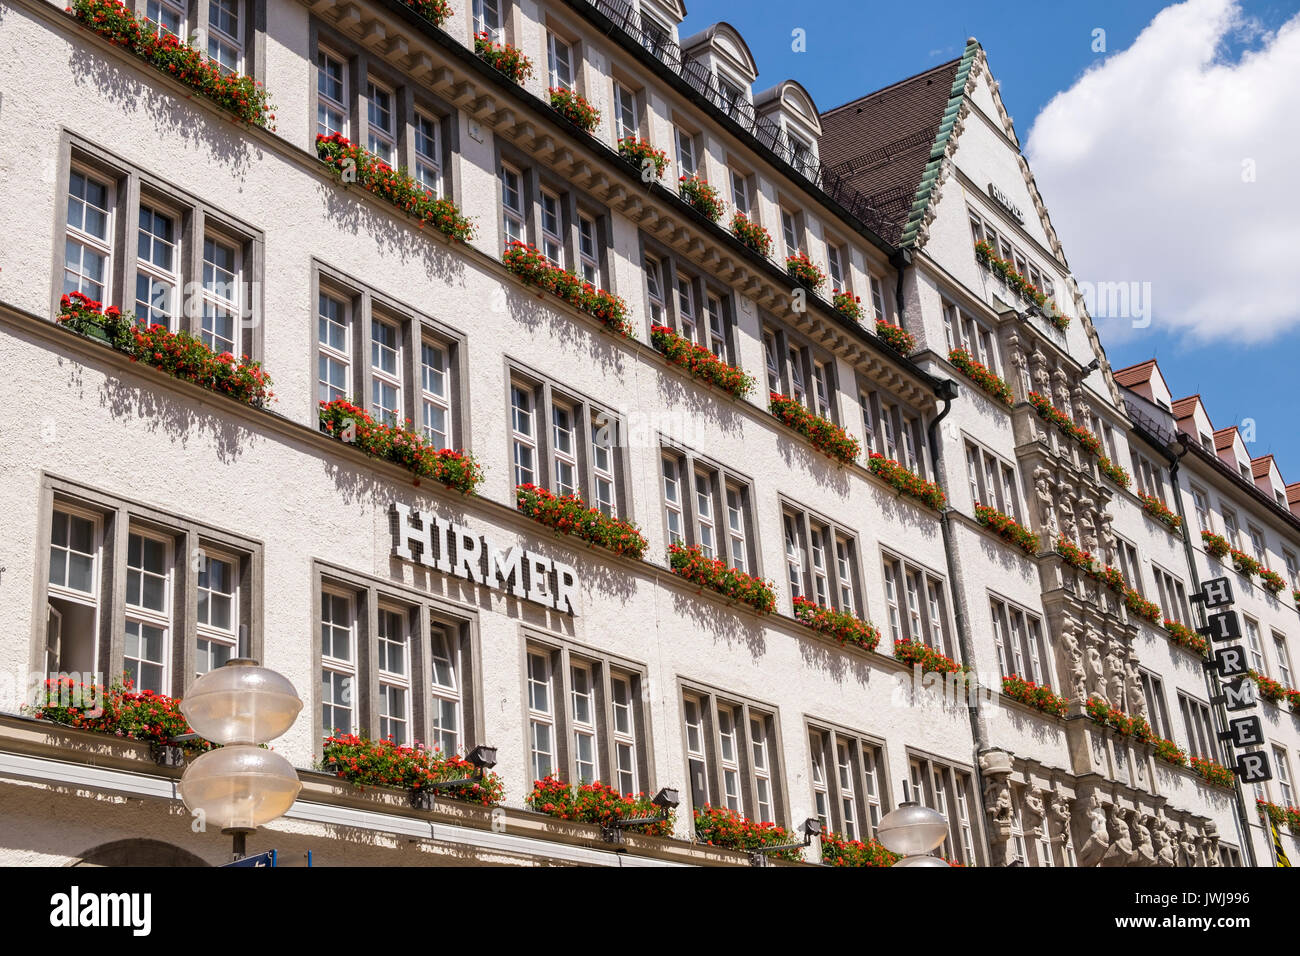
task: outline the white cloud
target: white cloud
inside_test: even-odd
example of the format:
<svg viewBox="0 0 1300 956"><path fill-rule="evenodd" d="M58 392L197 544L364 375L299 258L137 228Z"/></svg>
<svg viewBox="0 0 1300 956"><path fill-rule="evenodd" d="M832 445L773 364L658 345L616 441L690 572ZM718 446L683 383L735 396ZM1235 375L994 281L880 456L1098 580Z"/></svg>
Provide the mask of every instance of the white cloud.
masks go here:
<svg viewBox="0 0 1300 956"><path fill-rule="evenodd" d="M1300 325L1300 130L1294 103L1300 86L1300 13L1272 33L1265 32L1231 0L1191 0L1163 9L1128 48L1103 60L1042 108L1030 131L1025 150L1075 275L1082 282L1152 282L1153 326L1191 335L1192 340L1264 341ZM1235 61L1221 56L1226 43L1249 45ZM1130 322L1104 322L1107 333L1120 333ZM1254 182L1242 181L1247 164L1253 164Z"/></svg>

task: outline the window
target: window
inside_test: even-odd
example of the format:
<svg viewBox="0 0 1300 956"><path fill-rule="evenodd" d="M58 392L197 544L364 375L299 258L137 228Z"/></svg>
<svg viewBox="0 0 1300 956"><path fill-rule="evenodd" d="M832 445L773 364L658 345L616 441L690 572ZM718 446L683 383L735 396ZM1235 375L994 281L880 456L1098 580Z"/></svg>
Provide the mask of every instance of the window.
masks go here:
<svg viewBox="0 0 1300 956"><path fill-rule="evenodd" d="M139 324L143 327L159 324L174 330L179 301L179 232L176 218L160 210L142 203L139 212L135 313Z"/></svg>
<svg viewBox="0 0 1300 956"><path fill-rule="evenodd" d="M644 269L646 277L650 316L652 324L662 325L666 320L667 312L663 290L662 271L662 266L659 260L646 256L644 260Z"/></svg>
<svg viewBox="0 0 1300 956"><path fill-rule="evenodd" d="M1126 581L1140 594L1145 596L1145 591L1141 573L1141 566L1135 546L1123 538L1117 538L1116 549L1121 573Z"/></svg>
<svg viewBox="0 0 1300 956"><path fill-rule="evenodd" d="M350 333L350 303L321 290L318 295L318 401L329 402L348 398L350 391L349 379Z"/></svg>
<svg viewBox="0 0 1300 956"><path fill-rule="evenodd" d="M239 575L238 558L200 552L197 574L197 600L196 623L197 636L196 675L201 675L223 665L238 654L240 619L238 587Z"/></svg>
<svg viewBox="0 0 1300 956"><path fill-rule="evenodd" d="M1148 720L1153 731L1160 738L1172 740L1174 735L1166 707L1163 683L1160 677L1144 669L1139 669L1139 677L1147 707Z"/></svg>
<svg viewBox="0 0 1300 956"><path fill-rule="evenodd" d="M1300 589L1300 566L1294 553L1284 549L1282 553L1286 568L1287 573L1287 577L1290 582L1293 589Z"/></svg>
<svg viewBox="0 0 1300 956"><path fill-rule="evenodd" d="M1222 514L1226 536L1231 546L1240 550L1241 546L1241 541L1240 532L1235 512L1224 507Z"/></svg>
<svg viewBox="0 0 1300 956"><path fill-rule="evenodd" d="M370 413L377 421L395 424L402 420L401 374L400 370L402 362L399 330L397 324L377 318L371 318L371 392Z"/></svg>
<svg viewBox="0 0 1300 956"><path fill-rule="evenodd" d="M1199 530L1207 531L1213 531L1210 516L1210 509L1208 496L1205 491L1193 485L1191 489L1198 521Z"/></svg>
<svg viewBox="0 0 1300 956"><path fill-rule="evenodd" d="M110 294L110 264L112 252L112 185L90 173L75 168L70 172L67 202L67 234L65 242L65 264L63 293L80 292L95 300L108 303Z"/></svg>
<svg viewBox="0 0 1300 956"><path fill-rule="evenodd" d="M1282 805L1287 808L1294 806L1294 793L1292 785L1288 758L1285 748L1273 746L1273 757Z"/></svg>
<svg viewBox="0 0 1300 956"><path fill-rule="evenodd" d="M1268 562L1264 536L1263 532L1253 525L1248 525L1248 532L1251 542L1252 550L1257 561L1266 566Z"/></svg>
<svg viewBox="0 0 1300 956"><path fill-rule="evenodd" d="M540 193L542 251L553 266L564 268L564 245L561 202L557 195L546 189L542 189Z"/></svg>
<svg viewBox="0 0 1300 956"><path fill-rule="evenodd" d="M1016 675L1039 684L1050 683L1049 676L1051 669L1044 641L1042 627L1038 618L996 597L990 599L994 640L1003 677Z"/></svg>
<svg viewBox="0 0 1300 956"><path fill-rule="evenodd" d="M416 112L414 120L415 177L420 184L437 199L443 195L442 176L442 136L440 120L422 112Z"/></svg>
<svg viewBox="0 0 1300 956"><path fill-rule="evenodd" d="M791 597L802 595L822 606L856 614L861 607L856 537L844 529L790 503L783 505L782 519L785 538L787 573Z"/></svg>
<svg viewBox="0 0 1300 956"><path fill-rule="evenodd" d="M844 251L840 246L827 242L827 259L829 275L833 292L848 291L848 287L846 282L845 257Z"/></svg>
<svg viewBox="0 0 1300 956"><path fill-rule="evenodd" d="M622 464L617 449L617 420L603 409L580 397L563 393L552 385L528 378L521 372L512 375L510 398L512 459L515 465L516 484L533 484L547 489L558 495L575 495L612 515L622 513Z"/></svg>
<svg viewBox="0 0 1300 956"><path fill-rule="evenodd" d="M747 217L752 218L751 186L749 177L739 171L731 170L730 175L733 203L737 211L743 214Z"/></svg>
<svg viewBox="0 0 1300 956"><path fill-rule="evenodd" d="M594 285L600 285L599 251L596 221L590 217L579 213L578 218L579 235L578 256L580 271L583 280Z"/></svg>
<svg viewBox="0 0 1300 956"><path fill-rule="evenodd" d="M410 728L411 722L410 642L405 613L381 607L378 613L379 728L380 739L390 739L401 746L411 744Z"/></svg>
<svg viewBox="0 0 1300 956"><path fill-rule="evenodd" d="M327 736L336 732L351 733L357 726L354 698L357 668L353 602L350 596L329 591L321 591L321 608L322 731Z"/></svg>
<svg viewBox="0 0 1300 956"><path fill-rule="evenodd" d="M62 671L94 672L100 669L98 650L100 585L98 576L101 559L101 516L93 512L73 510L66 505L52 511L48 562L46 604L47 626L43 671L47 673Z"/></svg>
<svg viewBox="0 0 1300 956"><path fill-rule="evenodd" d="M472 9L473 29L476 34L486 32L493 41L502 42L504 38L500 4L500 0L473 0Z"/></svg>
<svg viewBox="0 0 1300 956"><path fill-rule="evenodd" d="M1021 510L1016 488L1015 468L974 443L966 441L966 461L969 485L973 502L996 508L1011 517L1021 520Z"/></svg>
<svg viewBox="0 0 1300 956"><path fill-rule="evenodd" d="M556 36L553 32L547 31L548 74L550 87L574 90L574 60L572 47L565 41Z"/></svg>
<svg viewBox="0 0 1300 956"><path fill-rule="evenodd" d="M894 640L907 639L921 642L948 656L953 657L949 632L942 579L887 553L884 558L884 577L890 632Z"/></svg>
<svg viewBox="0 0 1300 956"><path fill-rule="evenodd" d="M367 84L367 147L378 159L391 166L395 166L396 142L394 95L392 91L372 81Z"/></svg>
<svg viewBox="0 0 1300 956"><path fill-rule="evenodd" d="M521 176L519 172L511 167L503 165L500 172L502 191L503 220L506 243L527 241L526 212Z"/></svg>
<svg viewBox="0 0 1300 956"><path fill-rule="evenodd" d="M700 345L722 360L728 361L732 350L731 321L727 295L702 278L676 266L670 258L646 255L644 261L651 324L666 325L691 342ZM665 288L673 290L672 300L673 310L669 310ZM670 282L665 286L665 275L675 275L675 284Z"/></svg>
<svg viewBox="0 0 1300 956"><path fill-rule="evenodd" d="M718 77L719 106L727 113L734 116L747 102L744 91L738 85L723 78Z"/></svg>
<svg viewBox="0 0 1300 956"><path fill-rule="evenodd" d="M678 127L675 131L675 136L678 166L680 175L689 177L697 174L695 139L693 135Z"/></svg>
<svg viewBox="0 0 1300 956"><path fill-rule="evenodd" d="M750 550L753 534L749 480L685 450L663 448L661 470L663 482L665 528L669 543L699 547L706 556L717 559L738 570L749 572L754 560Z"/></svg>
<svg viewBox="0 0 1300 956"><path fill-rule="evenodd" d="M462 696L459 683L462 666L459 646L450 627L438 621L431 621L430 629L432 675L431 690L431 716L432 732L430 739L434 746L446 754L462 752L463 737Z"/></svg>
<svg viewBox="0 0 1300 956"><path fill-rule="evenodd" d="M1000 363L998 359L997 338L996 333L986 324L971 314L963 312L955 304L944 302L943 311L946 337L950 348L964 348L974 360L984 365L995 373L999 373Z"/></svg>
<svg viewBox="0 0 1300 956"><path fill-rule="evenodd" d="M124 672L138 691L169 692L168 664L170 658L172 593L172 549L170 540L133 532L128 537Z"/></svg>
<svg viewBox="0 0 1300 956"><path fill-rule="evenodd" d="M834 399L837 387L832 357L781 328L765 326L763 333L770 390L783 393L803 405L812 413L833 421L839 420Z"/></svg>
<svg viewBox="0 0 1300 956"><path fill-rule="evenodd" d="M775 715L772 711L732 699L724 699L703 690L687 689L683 695L688 765L692 804L697 809L708 803L729 808L757 822L781 822L784 817L780 780L779 751L776 745Z"/></svg>
<svg viewBox="0 0 1300 956"><path fill-rule="evenodd" d="M1191 620L1185 589L1183 583L1164 570L1153 564L1152 572L1156 582L1159 603L1166 616L1181 623L1186 623Z"/></svg>
<svg viewBox="0 0 1300 956"><path fill-rule="evenodd" d="M1163 482L1161 478L1160 469L1144 456L1134 452L1132 456L1139 490L1163 502L1165 501Z"/></svg>
<svg viewBox="0 0 1300 956"><path fill-rule="evenodd" d="M336 133L347 135L347 75L344 60L323 49L317 49L317 134L323 136L330 136Z"/></svg>
<svg viewBox="0 0 1300 956"><path fill-rule="evenodd" d="M210 348L217 352L238 353L238 323L241 312L240 297L242 283L240 250L234 245L212 236L204 238L203 257L202 321L200 339Z"/></svg>
<svg viewBox="0 0 1300 956"><path fill-rule="evenodd" d="M801 252L800 236L801 232L795 214L783 208L779 211L787 256L795 256Z"/></svg>
<svg viewBox="0 0 1300 956"><path fill-rule="evenodd" d="M626 138L639 138L639 115L636 93L620 82L615 81L613 86L614 92L614 112L616 139L620 140Z"/></svg>
<svg viewBox="0 0 1300 956"><path fill-rule="evenodd" d="M1260 675L1267 676L1268 672L1266 666L1264 654L1261 642L1258 623L1249 617L1243 615L1242 620L1244 621L1249 655L1252 669Z"/></svg>
<svg viewBox="0 0 1300 956"><path fill-rule="evenodd" d="M620 794L636 793L647 771L645 711L640 703L642 672L621 662L592 657L575 649L530 644L528 651L528 712L533 770L538 780L551 773L577 784L602 781L618 787Z"/></svg>
<svg viewBox="0 0 1300 956"><path fill-rule="evenodd" d="M1292 680L1292 672L1289 654L1287 650L1285 635L1275 630L1272 634L1278 669L1278 680L1287 688L1293 687Z"/></svg>
<svg viewBox="0 0 1300 956"><path fill-rule="evenodd" d="M1195 756L1216 761L1220 760L1213 723L1208 705L1186 695L1179 693L1179 706L1187 736L1190 753Z"/></svg>
<svg viewBox="0 0 1300 956"><path fill-rule="evenodd" d="M208 57L222 73L240 72L243 49L240 38L242 7L241 0L208 0Z"/></svg>
<svg viewBox="0 0 1300 956"><path fill-rule="evenodd" d="M426 438L438 448L452 447L453 439L451 423L450 370L449 350L440 343L426 339L421 344L421 356L420 360L421 384L422 429Z"/></svg>
<svg viewBox="0 0 1300 956"><path fill-rule="evenodd" d="M859 386L859 405L862 410L867 441L867 451L873 450L887 458L898 461L923 478L930 477L930 464L925 441L925 428L920 414L908 408L886 392L875 389L860 379Z"/></svg>
<svg viewBox="0 0 1300 956"><path fill-rule="evenodd" d="M875 319L879 321L888 321L888 316L882 280L877 275L871 274L869 277L870 296Z"/></svg>
<svg viewBox="0 0 1300 956"><path fill-rule="evenodd" d="M974 827L976 816L974 804L974 786L969 772L922 756L914 756L909 759L909 772L911 791L909 797L940 813L947 823L949 832L940 850L944 858L953 859L966 865L979 865Z"/></svg>
<svg viewBox="0 0 1300 956"><path fill-rule="evenodd" d="M810 730L810 752L812 757L814 801L817 816L825 828L848 839L865 841L873 839L883 812L882 795L889 791L883 780L884 754L881 744L848 733L813 726Z"/></svg>
<svg viewBox="0 0 1300 956"><path fill-rule="evenodd" d="M157 25L159 34L168 33L183 40L189 34L185 28L185 13L184 4L176 4L168 0L147 0L145 7L145 19Z"/></svg>

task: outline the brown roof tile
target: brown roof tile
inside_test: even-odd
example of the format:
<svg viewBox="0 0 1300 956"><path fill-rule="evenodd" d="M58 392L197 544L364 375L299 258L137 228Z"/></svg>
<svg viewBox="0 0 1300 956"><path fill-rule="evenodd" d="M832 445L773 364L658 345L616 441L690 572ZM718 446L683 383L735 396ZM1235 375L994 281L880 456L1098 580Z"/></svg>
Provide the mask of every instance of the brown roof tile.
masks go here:
<svg viewBox="0 0 1300 956"><path fill-rule="evenodd" d="M1270 472L1270 467L1273 462L1273 455L1271 454L1256 458L1251 460L1252 474L1254 478L1259 478L1268 476Z"/></svg>
<svg viewBox="0 0 1300 956"><path fill-rule="evenodd" d="M1149 381L1156 366L1156 359L1152 359L1117 370L1113 374L1115 381L1122 386L1129 388Z"/></svg>
<svg viewBox="0 0 1300 956"><path fill-rule="evenodd" d="M1286 495L1288 504L1300 504L1300 481L1286 486Z"/></svg>
<svg viewBox="0 0 1300 956"><path fill-rule="evenodd" d="M1197 405L1200 401L1200 395L1197 394L1180 399L1175 400L1172 404L1172 412L1176 420L1181 420L1191 416L1194 412Z"/></svg>
<svg viewBox="0 0 1300 956"><path fill-rule="evenodd" d="M847 177L848 184L865 197L888 221L886 240L897 241L915 197L950 96L960 59L956 59L820 114L823 134L819 141L820 161Z"/></svg>
<svg viewBox="0 0 1300 956"><path fill-rule="evenodd" d="M1222 429L1216 430L1213 435L1214 439L1215 449L1220 450L1232 447L1237 431L1236 426L1229 426Z"/></svg>

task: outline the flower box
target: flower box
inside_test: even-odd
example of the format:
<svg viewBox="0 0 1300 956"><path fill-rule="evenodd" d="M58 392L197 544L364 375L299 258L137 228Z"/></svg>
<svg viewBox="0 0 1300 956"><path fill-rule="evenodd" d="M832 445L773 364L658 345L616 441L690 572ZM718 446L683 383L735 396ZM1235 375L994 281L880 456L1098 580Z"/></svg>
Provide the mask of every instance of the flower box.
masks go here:
<svg viewBox="0 0 1300 956"><path fill-rule="evenodd" d="M1118 709L1109 707L1098 698L1091 698L1086 702L1085 711L1089 718L1099 725L1111 728L1142 743L1150 742L1155 739L1146 719L1140 716L1130 716Z"/></svg>
<svg viewBox="0 0 1300 956"><path fill-rule="evenodd" d="M364 736L338 733L325 738L320 769L359 787L389 787L415 793L428 791L430 784L462 780L469 781L458 786L438 789L439 796L490 807L499 804L503 798L504 788L500 777L491 770L480 771L465 758L420 746L401 746L390 740L373 741Z"/></svg>
<svg viewBox="0 0 1300 956"><path fill-rule="evenodd" d="M503 254L503 262L509 271L525 282L550 292L582 311L601 321L608 330L623 337L630 337L632 328L627 318L627 304L622 298L592 285L573 273L550 263L543 253L530 244L512 241Z"/></svg>
<svg viewBox="0 0 1300 956"><path fill-rule="evenodd" d="M949 361L969 378L982 390L997 400L1008 406L1012 405L1014 401L1011 389L1007 382L983 365L975 360L965 348L955 348L949 351Z"/></svg>
<svg viewBox="0 0 1300 956"><path fill-rule="evenodd" d="M1208 656L1208 642L1191 628L1179 622L1167 618L1162 622L1171 642L1196 654L1203 657Z"/></svg>
<svg viewBox="0 0 1300 956"><path fill-rule="evenodd" d="M1287 692L1285 687L1278 682L1259 673L1252 669L1248 671L1248 676L1256 685L1259 697L1274 704L1280 704L1287 699Z"/></svg>
<svg viewBox="0 0 1300 956"><path fill-rule="evenodd" d="M1262 586L1271 594L1275 595L1281 592L1285 586L1285 581L1279 573L1270 569L1265 568L1261 568L1259 574Z"/></svg>
<svg viewBox="0 0 1300 956"><path fill-rule="evenodd" d="M915 350L916 344L914 337L904 329L882 319L876 321L875 329L877 334L889 347L900 355L907 356Z"/></svg>
<svg viewBox="0 0 1300 956"><path fill-rule="evenodd" d="M317 135L316 148L319 157L337 181L346 184L352 183L393 205L402 212L418 220L421 226L429 225L453 240L465 242L475 237L475 227L472 221L462 215L451 200L437 198L405 171L394 169L364 148L350 141L337 132L329 136Z"/></svg>
<svg viewBox="0 0 1300 956"><path fill-rule="evenodd" d="M1300 712L1300 690L1288 688L1286 694L1287 703L1293 711Z"/></svg>
<svg viewBox="0 0 1300 956"><path fill-rule="evenodd" d="M813 629L836 639L842 644L851 644L873 652L878 646L880 634L874 626L853 614L822 606L800 595L793 597L793 611L796 618Z"/></svg>
<svg viewBox="0 0 1300 956"><path fill-rule="evenodd" d="M819 290L826 280L826 274L803 253L798 253L786 257L786 268L787 274L798 282L815 292Z"/></svg>
<svg viewBox="0 0 1300 956"><path fill-rule="evenodd" d="M520 86L534 74L533 66L529 58L516 48L507 44L499 44L492 40L490 34L485 31L475 34L475 53L495 69L504 74Z"/></svg>
<svg viewBox="0 0 1300 956"><path fill-rule="evenodd" d="M179 709L180 699L146 690L136 691L130 678L125 678L107 688L64 676L44 680L31 711L34 718L65 726L125 739L147 742L157 749L179 747L190 755L213 749L216 745L202 738L176 743L176 738L193 733Z"/></svg>
<svg viewBox="0 0 1300 956"><path fill-rule="evenodd" d="M1029 279L1018 272L1011 261L1001 258L987 240L978 240L975 245L975 252L977 260L998 276L1015 292L1038 307L1042 314L1060 330L1065 331L1070 323L1070 318L1062 314L1056 306L1041 289L1037 288Z"/></svg>
<svg viewBox="0 0 1300 956"><path fill-rule="evenodd" d="M404 3L420 16L435 26L441 26L452 14L452 8L449 0L403 0Z"/></svg>
<svg viewBox="0 0 1300 956"><path fill-rule="evenodd" d="M1158 498L1139 491L1137 495L1145 513L1161 523L1172 533L1177 533L1181 531L1182 525L1182 518L1175 514Z"/></svg>
<svg viewBox="0 0 1300 956"><path fill-rule="evenodd" d="M795 844L800 842L791 832L772 822L755 822L732 810L707 804L694 812L694 826L697 839L712 846L750 852L765 847ZM791 847L766 855L794 862L803 860L800 847Z"/></svg>
<svg viewBox="0 0 1300 956"><path fill-rule="evenodd" d="M733 214L730 226L732 233L743 245L762 256L766 257L770 254L772 241L769 232L760 225L747 217L744 213L738 211Z"/></svg>
<svg viewBox="0 0 1300 956"><path fill-rule="evenodd" d="M647 546L647 541L635 525L607 515L595 508L589 508L578 495L557 496L532 484L524 484L516 487L516 503L519 511L534 520L563 534L570 535L620 555L641 559Z"/></svg>
<svg viewBox="0 0 1300 956"><path fill-rule="evenodd" d="M865 314L861 304L861 298L845 291L835 290L832 295L832 304L836 311L853 321L861 323Z"/></svg>
<svg viewBox="0 0 1300 956"><path fill-rule="evenodd" d="M761 614L769 613L775 609L775 595L772 583L729 567L722 561L705 556L697 546L689 547L673 544L668 549L669 566L673 573L703 588L747 605Z"/></svg>
<svg viewBox="0 0 1300 956"><path fill-rule="evenodd" d="M838 867L891 867L902 858L874 840L865 843L858 840L848 840L841 836L823 829L820 840L822 865Z"/></svg>
<svg viewBox="0 0 1300 956"><path fill-rule="evenodd" d="M1094 456L1100 456L1103 450L1101 442L1091 431L1078 425L1064 412L1059 409L1046 397L1036 392L1029 392L1028 401L1042 419L1054 425L1060 432L1073 440Z"/></svg>
<svg viewBox="0 0 1300 956"><path fill-rule="evenodd" d="M842 428L828 420L813 414L797 401L772 391L769 396L769 407L772 414L786 425L798 432L811 442L814 447L843 464L850 464L857 460L860 453L860 445L857 439L848 435Z"/></svg>
<svg viewBox="0 0 1300 956"><path fill-rule="evenodd" d="M1122 592L1125 605L1131 613L1153 624L1159 624L1162 619L1162 611L1157 604L1144 598L1133 588L1126 585Z"/></svg>
<svg viewBox="0 0 1300 956"><path fill-rule="evenodd" d="M1099 469L1104 476L1123 489L1127 489L1131 483L1131 477L1126 469L1122 466L1114 463L1105 455L1099 455L1098 460Z"/></svg>
<svg viewBox="0 0 1300 956"><path fill-rule="evenodd" d="M551 775L534 782L533 790L525 800L531 809L559 819L595 824L606 827L613 825L616 821L665 816L669 819L642 826L638 832L651 836L671 837L674 829L674 810L657 807L644 793L624 794L600 781L573 786Z"/></svg>
<svg viewBox="0 0 1300 956"><path fill-rule="evenodd" d="M923 479L896 461L875 452L870 452L867 464L869 470L901 493L913 498L935 511L942 511L946 502L946 496L937 484Z"/></svg>
<svg viewBox="0 0 1300 956"><path fill-rule="evenodd" d="M1186 753L1171 740L1160 738L1153 738L1154 754L1156 758L1176 766L1183 767L1187 766L1188 760Z"/></svg>
<svg viewBox="0 0 1300 956"><path fill-rule="evenodd" d="M1260 573L1263 569L1262 565L1253 557L1236 548L1231 548L1229 554L1236 571L1248 577L1252 577Z"/></svg>
<svg viewBox="0 0 1300 956"><path fill-rule="evenodd" d="M1223 537L1208 530L1201 530L1201 537L1206 553L1216 559L1221 559L1230 553L1231 547L1228 541Z"/></svg>
<svg viewBox="0 0 1300 956"><path fill-rule="evenodd" d="M920 641L906 638L894 640L893 656L903 663L913 667L919 665L924 673L956 674L969 672L968 666L954 661Z"/></svg>
<svg viewBox="0 0 1300 956"><path fill-rule="evenodd" d="M439 449L420 434L407 427L375 423L367 411L343 399L319 403L319 421L321 430L339 440L352 445L369 456L394 463L410 470L417 480L427 478L467 495L473 493L482 480L482 470L473 456L451 449Z"/></svg>
<svg viewBox="0 0 1300 956"><path fill-rule="evenodd" d="M153 24L137 16L118 0L74 0L70 11L79 22L114 44L123 47L161 72L170 76L248 124L274 130L275 115L266 91L260 82L247 75L226 72L217 67L202 50L168 32L159 32Z"/></svg>
<svg viewBox="0 0 1300 956"><path fill-rule="evenodd" d="M655 178L661 179L666 171L669 162L666 152L655 148L647 141L634 137L626 137L618 140L617 146L620 156L643 173L647 169L653 167L655 171Z"/></svg>
<svg viewBox="0 0 1300 956"><path fill-rule="evenodd" d="M1279 827L1290 826L1293 831L1300 830L1300 826L1293 824L1288 813L1288 809L1260 798L1256 798L1256 808L1262 818ZM1300 824L1300 817L1296 818L1296 823Z"/></svg>
<svg viewBox="0 0 1300 956"><path fill-rule="evenodd" d="M692 207L712 221L717 222L723 214L724 206L718 189L696 175L679 177L679 195Z"/></svg>
<svg viewBox="0 0 1300 956"><path fill-rule="evenodd" d="M272 382L259 363L246 358L238 360L229 352L218 353L187 332L171 332L157 323L145 329L138 328L133 315L120 313L114 306L103 310L102 304L77 291L62 296L59 322L72 330L105 343L129 356L132 361L151 366L176 378L187 381L255 408L265 408L273 399Z"/></svg>
<svg viewBox="0 0 1300 956"><path fill-rule="evenodd" d="M1191 768L1199 774L1207 783L1226 789L1235 789L1235 776L1232 770L1208 759L1192 756L1189 761Z"/></svg>
<svg viewBox="0 0 1300 956"><path fill-rule="evenodd" d="M983 505L977 502L975 506L975 515L978 522L1007 542L1017 547L1030 556L1036 555L1039 550L1039 536L1017 523L1015 519L992 507Z"/></svg>
<svg viewBox="0 0 1300 956"><path fill-rule="evenodd" d="M1049 715L1065 717L1068 709L1068 699L1055 694L1048 685L1039 685L1032 681L1026 680L1016 675L1002 678L1002 693L1012 699Z"/></svg>
<svg viewBox="0 0 1300 956"><path fill-rule="evenodd" d="M548 91L550 105L567 120L587 133L592 133L599 124L601 112L576 92L564 87L550 87Z"/></svg>
<svg viewBox="0 0 1300 956"><path fill-rule="evenodd" d="M687 371L690 375L737 398L742 398L752 390L755 384L753 378L739 368L730 365L718 358L708 349L683 337L669 327L656 325L651 327L651 341L671 363Z"/></svg>

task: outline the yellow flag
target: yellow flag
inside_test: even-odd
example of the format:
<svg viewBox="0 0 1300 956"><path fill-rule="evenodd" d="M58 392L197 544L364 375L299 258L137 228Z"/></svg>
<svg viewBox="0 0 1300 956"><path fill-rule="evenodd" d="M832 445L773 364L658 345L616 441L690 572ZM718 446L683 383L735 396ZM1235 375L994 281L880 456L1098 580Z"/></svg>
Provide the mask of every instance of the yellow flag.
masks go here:
<svg viewBox="0 0 1300 956"><path fill-rule="evenodd" d="M1276 859L1276 866L1289 868L1291 865L1284 850L1276 822L1270 820L1270 824Z"/></svg>

